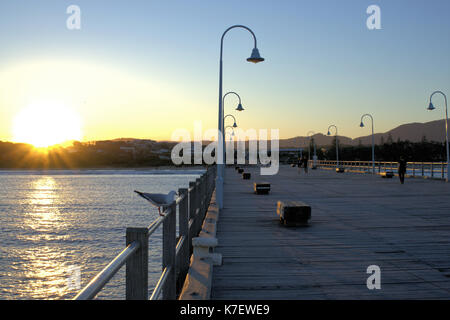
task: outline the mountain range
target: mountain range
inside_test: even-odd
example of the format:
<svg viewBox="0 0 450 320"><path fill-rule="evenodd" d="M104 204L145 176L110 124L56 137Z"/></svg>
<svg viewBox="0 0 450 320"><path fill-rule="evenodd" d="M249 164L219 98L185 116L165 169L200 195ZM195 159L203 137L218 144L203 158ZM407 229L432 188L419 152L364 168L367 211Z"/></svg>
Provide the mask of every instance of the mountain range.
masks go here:
<svg viewBox="0 0 450 320"><path fill-rule="evenodd" d="M374 136L375 144L381 144L383 141L386 142L391 138L393 142L399 140L408 140L411 142L420 142L425 137L428 141L445 142L445 120L438 120L424 123L414 123L404 124L397 127L384 133L375 133ZM299 136L294 138L284 139L280 139L279 144L280 148L295 148L307 146L309 138L304 136ZM339 141L340 145L351 145L356 146L360 144L363 145L371 145L371 135L363 136L352 139L348 137L339 135ZM316 134L311 136L313 137L317 146L324 146L332 144L334 136L329 136L322 134Z"/></svg>

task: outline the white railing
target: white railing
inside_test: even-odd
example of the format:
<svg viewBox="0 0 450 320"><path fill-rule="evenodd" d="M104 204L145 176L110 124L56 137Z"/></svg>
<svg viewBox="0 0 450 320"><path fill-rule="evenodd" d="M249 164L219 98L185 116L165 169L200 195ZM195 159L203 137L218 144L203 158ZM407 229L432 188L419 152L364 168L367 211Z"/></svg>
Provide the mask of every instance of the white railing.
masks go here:
<svg viewBox="0 0 450 320"><path fill-rule="evenodd" d="M446 162L408 162L406 175L412 177L419 177L441 179L445 179L447 175L446 170L447 166ZM351 172L372 173L372 161L339 161L339 167L342 167ZM396 173L398 169L398 162L391 162L375 161L375 173L380 173L390 171ZM328 169L336 168L337 164L336 161L326 160L317 160L317 167L324 168L330 168Z"/></svg>
<svg viewBox="0 0 450 320"><path fill-rule="evenodd" d="M179 198L163 210L164 216L160 216L147 228L126 228L126 247L75 296L73 300L89 300L95 297L122 266L126 265L126 300L147 300L149 295L148 284L148 261L149 237L163 224L162 240L162 273L156 286L150 296L150 300L157 300L162 295L163 300L174 300L180 291L189 268L190 258L192 251L192 239L199 233L213 193L216 173L216 165L208 168L204 174L194 182L190 182L189 188L179 189ZM176 228L177 224L177 205L178 207L178 225L179 233L177 238Z"/></svg>

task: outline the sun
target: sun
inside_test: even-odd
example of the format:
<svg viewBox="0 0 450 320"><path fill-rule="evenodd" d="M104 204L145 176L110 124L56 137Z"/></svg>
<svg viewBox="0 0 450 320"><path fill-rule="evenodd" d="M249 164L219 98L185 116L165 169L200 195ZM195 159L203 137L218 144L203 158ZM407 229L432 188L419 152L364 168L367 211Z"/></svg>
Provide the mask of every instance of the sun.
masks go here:
<svg viewBox="0 0 450 320"><path fill-rule="evenodd" d="M48 147L56 144L60 144L72 140L79 140L82 138L81 121L77 113L71 109L61 104L53 103L35 103L25 108L18 113L14 120L13 127L13 141L31 144L39 148Z"/></svg>

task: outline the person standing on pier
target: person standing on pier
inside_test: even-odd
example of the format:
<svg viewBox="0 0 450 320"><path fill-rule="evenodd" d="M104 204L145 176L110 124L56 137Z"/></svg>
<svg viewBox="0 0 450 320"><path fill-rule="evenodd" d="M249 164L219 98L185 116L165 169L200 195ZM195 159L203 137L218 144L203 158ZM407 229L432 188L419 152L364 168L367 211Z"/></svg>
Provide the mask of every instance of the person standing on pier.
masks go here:
<svg viewBox="0 0 450 320"><path fill-rule="evenodd" d="M401 184L404 184L404 180L406 171L407 164L406 160L402 157L401 157L398 163L398 173Z"/></svg>
<svg viewBox="0 0 450 320"><path fill-rule="evenodd" d="M308 173L308 158L304 157L303 160L303 164L305 173Z"/></svg>
<svg viewBox="0 0 450 320"><path fill-rule="evenodd" d="M303 159L302 157L298 157L297 165L298 169L298 173L300 174L302 169L303 163Z"/></svg>

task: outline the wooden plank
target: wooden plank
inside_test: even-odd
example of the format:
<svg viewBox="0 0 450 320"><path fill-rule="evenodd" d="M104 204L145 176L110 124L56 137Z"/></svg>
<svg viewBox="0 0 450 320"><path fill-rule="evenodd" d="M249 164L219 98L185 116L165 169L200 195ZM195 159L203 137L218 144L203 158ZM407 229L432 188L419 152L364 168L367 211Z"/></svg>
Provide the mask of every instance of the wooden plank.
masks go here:
<svg viewBox="0 0 450 320"><path fill-rule="evenodd" d="M376 176L355 174L336 175L329 171L318 170L300 176L295 169L283 165L277 175L260 177L258 168L245 168L255 179L262 178L271 184L271 193L261 198L250 191L251 183L240 180L233 170L226 169L226 182L224 191L224 206L217 228L218 247L214 250L223 254L223 265L213 269L212 299L418 299L422 298L449 299L450 295L450 190L443 182L420 179L408 180L401 187L397 179L380 179ZM308 228L283 228L274 214L278 201L305 201L315 211ZM379 265L382 273L382 290L367 290L367 267L373 264Z"/></svg>

